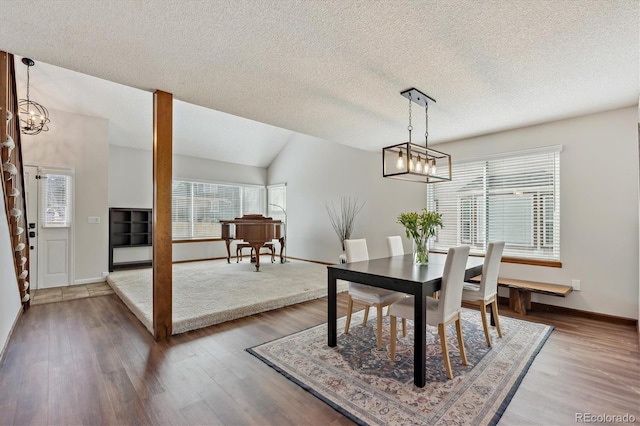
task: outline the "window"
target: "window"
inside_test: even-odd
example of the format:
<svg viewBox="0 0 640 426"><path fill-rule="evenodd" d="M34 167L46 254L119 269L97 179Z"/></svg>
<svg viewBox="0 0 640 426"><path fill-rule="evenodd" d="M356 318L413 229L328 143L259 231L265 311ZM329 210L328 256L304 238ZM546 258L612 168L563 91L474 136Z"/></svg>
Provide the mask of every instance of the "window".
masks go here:
<svg viewBox="0 0 640 426"><path fill-rule="evenodd" d="M72 176L67 174L61 174L47 173L45 174L40 174L39 177L41 184L40 196L41 200L41 225L44 227L70 227L72 222Z"/></svg>
<svg viewBox="0 0 640 426"><path fill-rule="evenodd" d="M280 220L286 223L286 184L278 184L274 185L267 186L267 197L268 203L267 216L275 220Z"/></svg>
<svg viewBox="0 0 640 426"><path fill-rule="evenodd" d="M219 184L204 182L196 182L181 180L174 180L172 187L172 234L174 239L197 238L221 238L221 229L220 220L234 219L245 214L264 214L265 188L260 186L248 186L229 184Z"/></svg>
<svg viewBox="0 0 640 426"><path fill-rule="evenodd" d="M551 147L523 152L503 157L494 157L452 165L453 180L428 186L428 208L443 215L444 228L439 230L431 248L442 250L462 244L469 245L472 253L481 254L485 252L487 243L493 241L506 241L504 256L509 257L554 261L560 261L560 233L559 154L562 147Z"/></svg>

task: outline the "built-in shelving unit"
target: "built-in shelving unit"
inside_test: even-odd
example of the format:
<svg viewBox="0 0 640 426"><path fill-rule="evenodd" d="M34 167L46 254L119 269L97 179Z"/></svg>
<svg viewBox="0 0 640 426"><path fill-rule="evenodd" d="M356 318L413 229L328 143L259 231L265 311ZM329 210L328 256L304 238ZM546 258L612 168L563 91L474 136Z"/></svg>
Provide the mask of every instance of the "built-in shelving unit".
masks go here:
<svg viewBox="0 0 640 426"><path fill-rule="evenodd" d="M147 247L152 245L152 209L128 208L109 208L109 271L111 272L116 269L125 269L151 266L152 260L138 260L114 262L114 250L122 248L141 247Z"/></svg>

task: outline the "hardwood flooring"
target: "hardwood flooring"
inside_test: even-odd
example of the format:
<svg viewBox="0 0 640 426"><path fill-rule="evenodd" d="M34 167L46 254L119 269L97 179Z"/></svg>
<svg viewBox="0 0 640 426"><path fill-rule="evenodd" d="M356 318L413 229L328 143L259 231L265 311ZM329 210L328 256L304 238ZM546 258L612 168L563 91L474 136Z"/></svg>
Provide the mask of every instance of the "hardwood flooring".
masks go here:
<svg viewBox="0 0 640 426"><path fill-rule="evenodd" d="M196 424L257 425L314 424L331 425L352 424L347 419L246 352L247 348L326 321L326 298L264 313L172 337L168 342L155 343L151 336L115 295L33 306L23 315L12 337L0 369L0 425L79 424ZM531 312L525 319L551 324L557 327L531 367L501 421L505 425L546 425L575 424L575 413L622 415L629 412L640 423L640 366L638 336L634 327L550 313ZM346 315L346 296L340 294L338 312ZM502 315L518 316L502 306Z"/></svg>

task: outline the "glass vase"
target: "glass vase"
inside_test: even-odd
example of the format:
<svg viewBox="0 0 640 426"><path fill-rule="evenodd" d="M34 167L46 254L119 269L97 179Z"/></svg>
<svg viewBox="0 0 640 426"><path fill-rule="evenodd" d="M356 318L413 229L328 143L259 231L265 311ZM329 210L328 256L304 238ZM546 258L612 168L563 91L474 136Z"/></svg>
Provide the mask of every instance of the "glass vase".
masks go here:
<svg viewBox="0 0 640 426"><path fill-rule="evenodd" d="M428 264L429 249L428 244L428 239L425 235L420 237L412 240L413 244L413 263L417 265L424 265Z"/></svg>

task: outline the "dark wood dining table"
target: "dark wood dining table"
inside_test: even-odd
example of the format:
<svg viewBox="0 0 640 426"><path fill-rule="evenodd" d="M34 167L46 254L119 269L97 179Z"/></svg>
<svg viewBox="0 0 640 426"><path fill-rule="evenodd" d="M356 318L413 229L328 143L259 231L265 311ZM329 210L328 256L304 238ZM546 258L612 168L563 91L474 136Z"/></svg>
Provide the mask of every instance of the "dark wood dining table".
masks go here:
<svg viewBox="0 0 640 426"><path fill-rule="evenodd" d="M426 296L434 292L440 290L446 258L446 254L431 253L427 265L414 265L412 254L328 266L328 346L333 347L337 346L337 283L338 279L401 292L415 296L414 313L414 384L419 387L424 387L426 382ZM465 280L482 273L483 257L469 257L466 267Z"/></svg>

